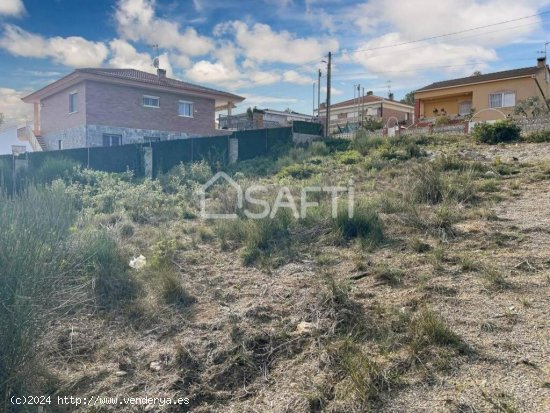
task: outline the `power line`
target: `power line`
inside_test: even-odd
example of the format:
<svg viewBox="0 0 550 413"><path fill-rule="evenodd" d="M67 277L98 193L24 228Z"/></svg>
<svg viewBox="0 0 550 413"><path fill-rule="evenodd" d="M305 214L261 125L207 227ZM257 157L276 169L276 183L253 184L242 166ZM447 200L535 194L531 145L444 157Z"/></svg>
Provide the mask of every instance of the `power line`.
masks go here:
<svg viewBox="0 0 550 413"><path fill-rule="evenodd" d="M529 26L533 23L524 24L515 26L487 32L480 33L475 35L467 36L451 39L451 41L455 41L474 38L477 38L504 31L513 30L527 26ZM365 59L369 59L390 54L394 54L396 51L390 51L388 52L378 53L374 55L368 55L361 58ZM400 51L401 53L433 46L433 44L428 44L405 49ZM550 22L550 18L546 20L542 20L542 22ZM351 53L355 53L355 51Z"/></svg>
<svg viewBox="0 0 550 413"><path fill-rule="evenodd" d="M550 14L550 10L542 12L532 15L523 17L500 22L459 31L438 35L420 39L388 45L373 47L372 48L360 49L355 50L355 52L368 51L400 46L410 44L432 40L440 38L473 31L489 27L493 27L499 25L527 19L540 16L546 14Z"/></svg>
<svg viewBox="0 0 550 413"><path fill-rule="evenodd" d="M489 27L492 27L517 21L524 20L548 14L550 14L550 10L546 10L535 14L514 19L494 23L486 25L443 34L428 37L405 42L397 43L369 48L359 49L352 51L352 53L366 51L370 51L401 46L411 44L427 41L473 31ZM304 66L312 63L316 63L326 56L322 56L316 59L294 66L303 68ZM341 55L347 52L346 51L342 51L332 54ZM472 37L476 37L484 34L482 33Z"/></svg>
<svg viewBox="0 0 550 413"><path fill-rule="evenodd" d="M466 64L454 65L429 66L411 66L415 69L403 70L385 70L384 73L399 73L412 72L420 70L434 69L445 68L462 67L471 66L479 64L484 64L488 62L484 61L481 61L479 62L471 62ZM366 72L355 72L353 73L344 73L334 74L333 77L334 78L341 76L352 76L356 75L358 76L370 74ZM533 58L523 58L519 59L509 59L506 61L523 61L530 60Z"/></svg>

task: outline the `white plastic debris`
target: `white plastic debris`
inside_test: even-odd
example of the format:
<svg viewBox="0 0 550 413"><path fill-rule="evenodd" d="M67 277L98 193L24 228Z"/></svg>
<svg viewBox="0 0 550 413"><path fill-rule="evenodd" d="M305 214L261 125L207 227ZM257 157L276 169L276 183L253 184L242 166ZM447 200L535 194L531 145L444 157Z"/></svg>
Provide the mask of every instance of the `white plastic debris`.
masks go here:
<svg viewBox="0 0 550 413"><path fill-rule="evenodd" d="M146 258L142 255L137 256L139 257L135 257L130 260L129 265L130 267L135 269L139 269L143 268L146 264Z"/></svg>

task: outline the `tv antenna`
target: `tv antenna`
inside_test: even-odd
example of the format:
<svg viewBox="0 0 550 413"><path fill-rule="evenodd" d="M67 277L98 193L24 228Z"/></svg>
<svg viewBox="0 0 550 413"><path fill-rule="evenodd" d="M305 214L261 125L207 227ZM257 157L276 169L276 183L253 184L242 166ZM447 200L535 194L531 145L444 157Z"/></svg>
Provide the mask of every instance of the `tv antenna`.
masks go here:
<svg viewBox="0 0 550 413"><path fill-rule="evenodd" d="M151 45L151 48L155 49L156 53L156 57L153 60L153 66L158 69L160 64L159 47L158 43L153 45Z"/></svg>

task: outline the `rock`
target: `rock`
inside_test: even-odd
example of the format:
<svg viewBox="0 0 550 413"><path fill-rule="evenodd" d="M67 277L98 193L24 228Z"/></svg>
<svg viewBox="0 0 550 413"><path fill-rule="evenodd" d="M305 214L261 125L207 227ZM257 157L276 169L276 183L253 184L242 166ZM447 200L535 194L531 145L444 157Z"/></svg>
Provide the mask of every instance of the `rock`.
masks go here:
<svg viewBox="0 0 550 413"><path fill-rule="evenodd" d="M156 361L152 362L151 361L149 368L153 371L160 371L162 368L162 364L160 362Z"/></svg>
<svg viewBox="0 0 550 413"><path fill-rule="evenodd" d="M128 374L126 371L118 370L120 371L116 371L115 374L118 377L122 377Z"/></svg>
<svg viewBox="0 0 550 413"><path fill-rule="evenodd" d="M130 260L129 265L130 267L135 269L139 269L143 268L146 264L146 258L142 255L141 254L137 257L135 257Z"/></svg>
<svg viewBox="0 0 550 413"><path fill-rule="evenodd" d="M487 177L498 177L501 176L497 173L493 171L487 171L484 175Z"/></svg>
<svg viewBox="0 0 550 413"><path fill-rule="evenodd" d="M297 326L296 330L298 334L302 335L306 335L311 334L314 330L315 328L313 323L309 322L301 321Z"/></svg>

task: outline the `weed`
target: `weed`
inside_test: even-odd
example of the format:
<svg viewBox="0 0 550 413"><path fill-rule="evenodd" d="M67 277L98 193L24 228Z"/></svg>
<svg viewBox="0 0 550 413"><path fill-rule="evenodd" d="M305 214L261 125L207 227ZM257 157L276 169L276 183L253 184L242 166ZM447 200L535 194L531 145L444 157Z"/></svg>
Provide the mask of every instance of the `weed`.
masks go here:
<svg viewBox="0 0 550 413"><path fill-rule="evenodd" d="M404 272L398 269L391 268L383 265L378 265L374 270L374 274L377 279L382 282L390 285L395 286L401 284L404 276Z"/></svg>
<svg viewBox="0 0 550 413"><path fill-rule="evenodd" d="M414 239L413 237L409 243L409 247L415 252L420 253L424 253L430 251L431 247L430 245L426 243L415 237Z"/></svg>
<svg viewBox="0 0 550 413"><path fill-rule="evenodd" d="M188 307L196 302L196 298L189 294L183 286L181 278L175 271L168 270L164 270L158 276L159 287L160 295L165 303L184 308Z"/></svg>
<svg viewBox="0 0 550 413"><path fill-rule="evenodd" d="M490 287L496 290L502 290L512 288L510 283L503 274L503 273L495 268L491 267L484 267L482 272L483 276L489 287Z"/></svg>
<svg viewBox="0 0 550 413"><path fill-rule="evenodd" d="M453 332L443 320L432 310L424 307L413 316L410 322L408 334L410 342L411 351L415 357L420 357L427 352L430 346L449 347L454 349L462 353L468 352L469 348L457 334Z"/></svg>
<svg viewBox="0 0 550 413"><path fill-rule="evenodd" d="M350 216L348 212L348 205L345 203L340 203L336 219L334 221L334 227L338 232L340 237L343 241L355 238L358 238L369 241L375 245L383 241L383 234L382 225L377 211L374 205L365 201L360 201L355 206L353 216Z"/></svg>

